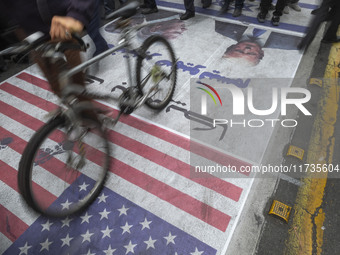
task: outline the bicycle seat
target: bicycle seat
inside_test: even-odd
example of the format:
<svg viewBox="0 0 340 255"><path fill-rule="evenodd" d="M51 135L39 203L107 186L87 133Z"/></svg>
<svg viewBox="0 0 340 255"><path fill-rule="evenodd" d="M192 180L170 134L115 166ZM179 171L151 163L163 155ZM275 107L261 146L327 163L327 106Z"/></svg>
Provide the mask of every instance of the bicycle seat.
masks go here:
<svg viewBox="0 0 340 255"><path fill-rule="evenodd" d="M115 19L120 17L124 19L130 18L132 16L136 14L138 9L140 5L140 3L136 1L132 1L123 7L111 13L104 18L109 19Z"/></svg>

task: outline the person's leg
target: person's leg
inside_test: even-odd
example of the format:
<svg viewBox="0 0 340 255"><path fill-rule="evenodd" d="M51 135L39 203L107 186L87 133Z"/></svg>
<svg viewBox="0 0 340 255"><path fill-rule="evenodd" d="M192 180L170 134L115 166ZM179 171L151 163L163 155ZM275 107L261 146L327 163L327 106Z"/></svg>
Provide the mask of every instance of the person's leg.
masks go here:
<svg viewBox="0 0 340 255"><path fill-rule="evenodd" d="M205 8L209 8L211 6L212 0L202 0L202 5L203 3L202 7Z"/></svg>
<svg viewBox="0 0 340 255"><path fill-rule="evenodd" d="M192 0L184 0L184 4L186 11L193 13L195 13L194 1Z"/></svg>
<svg viewBox="0 0 340 255"><path fill-rule="evenodd" d="M235 8L238 9L242 9L244 5L244 1L246 0L236 0L235 3Z"/></svg>
<svg viewBox="0 0 340 255"><path fill-rule="evenodd" d="M271 6L272 2L272 0L261 0L260 7L260 12L263 13L267 14Z"/></svg>
<svg viewBox="0 0 340 255"><path fill-rule="evenodd" d="M322 42L328 43L337 42L339 41L339 37L337 37L337 33L340 23L340 15L338 14L340 11L340 3L336 3L334 7L333 5L332 12L337 13L336 15L332 15L331 23L324 36Z"/></svg>
<svg viewBox="0 0 340 255"><path fill-rule="evenodd" d="M233 17L237 17L241 15L242 13L242 9L244 4L244 0L236 0L235 3L235 9L233 15Z"/></svg>
<svg viewBox="0 0 340 255"><path fill-rule="evenodd" d="M184 4L186 11L185 13L180 16L181 21L182 20L186 20L195 16L195 13L194 0L184 0Z"/></svg>
<svg viewBox="0 0 340 255"><path fill-rule="evenodd" d="M276 7L274 13L273 11L273 16L271 21L274 26L278 26L280 21L280 17L282 16L283 12L284 9L287 3L287 0L278 0L276 4Z"/></svg>
<svg viewBox="0 0 340 255"><path fill-rule="evenodd" d="M105 40L100 33L99 29L100 27L100 22L99 9L100 5L99 4L99 0L96 0L95 8L93 16L91 21L87 28L87 30L88 34L95 44L96 50L93 55L94 56L95 56L103 52L109 48L106 41Z"/></svg>
<svg viewBox="0 0 340 255"><path fill-rule="evenodd" d="M157 5L155 0L145 0L144 3L144 7L146 7L142 9L141 13L144 14L149 14L158 12L158 10Z"/></svg>
<svg viewBox="0 0 340 255"><path fill-rule="evenodd" d="M107 15L114 11L115 9L115 1L113 0L103 0L104 5L105 15Z"/></svg>
<svg viewBox="0 0 340 255"><path fill-rule="evenodd" d="M145 0L144 3L147 8L157 8L156 1L154 0Z"/></svg>
<svg viewBox="0 0 340 255"><path fill-rule="evenodd" d="M53 92L59 97L61 97L62 86L59 82L59 75L61 72L81 64L81 59L79 51L70 50L65 51L66 62L62 60L57 61L53 61L49 58L41 56L41 54L37 52L33 51L33 57L35 61L39 66L50 85ZM85 74L82 72L80 72L71 77L70 82L83 86L85 86Z"/></svg>
<svg viewBox="0 0 340 255"><path fill-rule="evenodd" d="M282 16L283 12L283 10L286 5L287 0L278 0L276 4L275 11L273 13L274 16Z"/></svg>
<svg viewBox="0 0 340 255"><path fill-rule="evenodd" d="M267 15L272 3L272 0L261 0L260 7L260 11L257 16L257 20L261 23L264 23Z"/></svg>
<svg viewBox="0 0 340 255"><path fill-rule="evenodd" d="M227 12L229 8L230 2L232 1L228 0L224 0L224 2L220 10L221 15L222 14Z"/></svg>

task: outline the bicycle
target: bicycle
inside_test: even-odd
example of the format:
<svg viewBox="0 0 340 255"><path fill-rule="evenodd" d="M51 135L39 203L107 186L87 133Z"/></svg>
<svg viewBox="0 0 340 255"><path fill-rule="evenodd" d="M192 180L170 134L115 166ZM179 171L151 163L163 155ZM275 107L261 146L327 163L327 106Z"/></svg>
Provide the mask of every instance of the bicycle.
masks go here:
<svg viewBox="0 0 340 255"><path fill-rule="evenodd" d="M51 119L34 134L25 148L19 164L18 175L18 184L20 192L28 205L36 211L50 217L64 217L78 213L84 210L97 198L103 187L111 164L111 150L107 137L106 126L116 124L122 114L129 114L144 104L153 109L160 110L166 107L172 98L175 89L177 76L177 62L173 49L166 39L157 35L151 36L145 40L140 48L133 50L131 42L133 33L147 24L132 26L129 19L138 11L139 2L132 2L111 14L108 18L113 19L121 30L121 38L118 45L79 65L69 70L60 71L59 82L65 85L62 91L61 104ZM127 53L137 55L136 74L135 84L132 80L131 58L126 58L129 86L118 98L119 114L113 119L106 116L106 112L96 107L88 101L79 101L78 97L85 97L92 100L100 99L105 100L118 99L108 94L99 94L91 93L80 85L70 84L69 77L85 69L92 64L123 48L127 49ZM38 33L31 36L19 45L10 48L0 53L0 55L28 52L34 50L56 61L60 61L60 66L64 66L63 52L68 49L77 49L85 51L87 47L81 38L74 36L76 42L66 42L52 43ZM157 60L156 56L162 56L162 60Z"/></svg>

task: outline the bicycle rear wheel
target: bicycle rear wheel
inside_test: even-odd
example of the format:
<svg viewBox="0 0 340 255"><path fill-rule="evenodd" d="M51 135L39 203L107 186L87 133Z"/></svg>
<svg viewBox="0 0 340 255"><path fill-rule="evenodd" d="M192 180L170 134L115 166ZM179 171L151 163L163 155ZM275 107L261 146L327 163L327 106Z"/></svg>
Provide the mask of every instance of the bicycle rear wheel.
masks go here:
<svg viewBox="0 0 340 255"><path fill-rule="evenodd" d="M137 85L142 95L149 94L145 104L151 108L160 110L167 106L172 98L175 89L177 77L177 65L174 52L168 41L163 37L156 35L154 35L145 40L141 48L141 52L138 56L136 68L136 79Z"/></svg>
<svg viewBox="0 0 340 255"><path fill-rule="evenodd" d="M101 125L98 121L88 120L89 126L70 126L65 116L60 115L46 123L43 127L38 130L26 146L19 164L18 177L18 184L20 191L28 205L37 211L45 215L55 217L64 217L81 211L91 204L99 194L105 182L110 161L110 151L105 132L102 130Z"/></svg>

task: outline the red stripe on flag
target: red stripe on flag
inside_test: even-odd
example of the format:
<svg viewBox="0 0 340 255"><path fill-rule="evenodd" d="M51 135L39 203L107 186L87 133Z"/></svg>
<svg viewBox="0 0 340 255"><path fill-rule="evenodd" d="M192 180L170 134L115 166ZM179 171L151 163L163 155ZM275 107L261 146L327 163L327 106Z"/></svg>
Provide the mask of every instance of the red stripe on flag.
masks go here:
<svg viewBox="0 0 340 255"><path fill-rule="evenodd" d="M19 74L18 73L17 77L27 82L37 86L41 88L46 90L51 91L50 86L48 82L42 79L24 72L23 72Z"/></svg>
<svg viewBox="0 0 340 255"><path fill-rule="evenodd" d="M17 181L17 176L18 172L13 168L9 166L4 162L0 160L0 180L4 182L7 185L16 191L19 192ZM47 207L51 205L57 198L57 197L40 186L35 183L33 183L33 190L35 190L35 193L39 195L39 201L40 201L42 205Z"/></svg>
<svg viewBox="0 0 340 255"><path fill-rule="evenodd" d="M6 82L1 85L1 90L3 90L10 94L15 95L16 97L21 99L31 104L49 112L56 109L58 106L37 96L36 96L21 89Z"/></svg>
<svg viewBox="0 0 340 255"><path fill-rule="evenodd" d="M38 130L43 124L44 126L44 122L41 121L33 118L33 117L21 111L16 108L5 103L1 101L0 102L0 113L2 113L10 118L14 120L33 130ZM18 113L21 116L17 116Z"/></svg>
<svg viewBox="0 0 340 255"><path fill-rule="evenodd" d="M0 203L0 222L2 222L0 225L0 232L4 234L7 238L13 242L27 230L29 226L19 218L8 210L3 206Z"/></svg>

